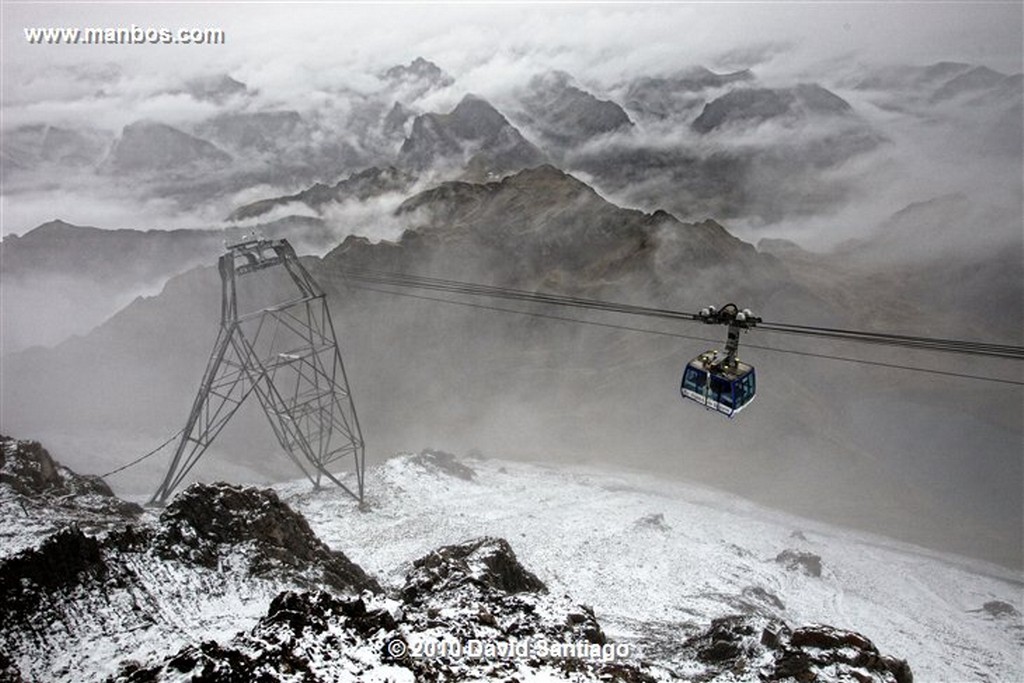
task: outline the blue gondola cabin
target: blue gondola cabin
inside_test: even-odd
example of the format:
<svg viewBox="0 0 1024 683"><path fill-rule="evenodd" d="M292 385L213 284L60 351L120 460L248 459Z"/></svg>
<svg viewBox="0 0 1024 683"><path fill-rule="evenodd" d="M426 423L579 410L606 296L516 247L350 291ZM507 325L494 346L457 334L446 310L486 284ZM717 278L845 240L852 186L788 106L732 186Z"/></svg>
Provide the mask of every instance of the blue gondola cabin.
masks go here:
<svg viewBox="0 0 1024 683"><path fill-rule="evenodd" d="M756 394L756 376L754 367L736 360L726 365L719 361L717 351L708 351L688 363L683 375L680 388L682 397L700 404L707 408L731 417L750 404Z"/></svg>

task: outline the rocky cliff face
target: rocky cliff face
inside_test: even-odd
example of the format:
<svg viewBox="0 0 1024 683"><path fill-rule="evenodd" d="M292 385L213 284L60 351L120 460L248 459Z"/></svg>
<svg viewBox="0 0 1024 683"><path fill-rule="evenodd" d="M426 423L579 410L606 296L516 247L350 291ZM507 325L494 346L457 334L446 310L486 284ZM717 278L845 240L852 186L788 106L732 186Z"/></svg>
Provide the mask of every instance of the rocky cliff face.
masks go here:
<svg viewBox="0 0 1024 683"><path fill-rule="evenodd" d="M700 680L725 680L738 675L740 680L781 681L849 681L899 683L913 683L913 673L905 661L882 655L871 641L859 634L822 625L809 625L794 629L778 619L747 616L730 616L714 620L706 632L688 639L683 646L702 665Z"/></svg>
<svg viewBox="0 0 1024 683"><path fill-rule="evenodd" d="M361 592L380 593L380 585L340 552L329 549L311 531L303 518L280 501L272 491L220 485L196 485L181 493L155 520L150 517L129 525L110 524L96 527L96 535L85 534L78 526L66 526L35 545L0 560L0 613L0 644L19 670L30 679L85 680L84 671L103 671L103 658L156 653L213 623L236 624L256 616L276 593L289 589L325 589L340 595ZM35 514L49 515L51 507L37 507Z"/></svg>
<svg viewBox="0 0 1024 683"><path fill-rule="evenodd" d="M317 538L303 517L282 502L272 490L239 487L226 484L205 485L195 484L176 496L160 516L160 525L152 543L162 554L213 568L219 566L225 555L244 546L251 576L286 576L298 585L324 586L337 590L363 590L380 591L379 584L339 552L333 551Z"/></svg>
<svg viewBox="0 0 1024 683"><path fill-rule="evenodd" d="M56 461L38 442L17 440L0 435L0 510L4 511L0 525L0 536L7 552L13 552L70 523L86 529L106 529L132 523L142 514L142 507L117 498L103 479L93 475L79 475Z"/></svg>

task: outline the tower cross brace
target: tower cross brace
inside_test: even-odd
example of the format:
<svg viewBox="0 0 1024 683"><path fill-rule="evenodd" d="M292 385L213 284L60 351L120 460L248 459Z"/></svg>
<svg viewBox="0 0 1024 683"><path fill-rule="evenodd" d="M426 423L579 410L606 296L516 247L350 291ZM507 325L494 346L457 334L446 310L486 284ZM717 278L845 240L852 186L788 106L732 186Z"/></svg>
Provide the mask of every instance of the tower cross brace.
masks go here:
<svg viewBox="0 0 1024 683"><path fill-rule="evenodd" d="M252 239L229 246L218 262L222 285L220 329L188 417L165 477L149 503L163 505L249 396L255 393L284 452L318 489L323 479L330 480L358 501L363 502L365 446L325 294L300 261L287 240ZM248 313L239 313L236 278L268 268L283 268L296 288L295 297ZM330 471L343 461L350 461L356 482L351 487Z"/></svg>

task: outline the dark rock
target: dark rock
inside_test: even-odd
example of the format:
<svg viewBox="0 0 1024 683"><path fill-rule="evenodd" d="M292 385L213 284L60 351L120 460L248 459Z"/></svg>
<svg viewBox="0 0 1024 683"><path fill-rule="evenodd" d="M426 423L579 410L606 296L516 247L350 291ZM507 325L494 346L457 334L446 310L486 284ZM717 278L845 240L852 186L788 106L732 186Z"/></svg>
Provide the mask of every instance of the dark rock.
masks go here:
<svg viewBox="0 0 1024 683"><path fill-rule="evenodd" d="M0 435L0 483L6 484L19 494L33 499L44 498L48 504L58 503L65 507L77 507L92 511L132 517L142 513L142 508L136 504L121 500L114 495L110 487L101 477L93 475L79 475L54 460L46 449L34 441L21 441Z"/></svg>
<svg viewBox="0 0 1024 683"><path fill-rule="evenodd" d="M747 586L742 591L742 596L747 599L759 604L776 609L780 611L785 609L785 605L779 597L773 593L759 586Z"/></svg>
<svg viewBox="0 0 1024 683"><path fill-rule="evenodd" d="M777 649L784 639L789 637L790 632L787 626L780 622L772 622L765 626L762 632L760 640L760 644L771 649Z"/></svg>
<svg viewBox="0 0 1024 683"><path fill-rule="evenodd" d="M412 657L409 647L414 638L488 641L529 639L603 646L608 643L591 608L579 605L570 607L560 598L544 596L549 608L563 608L564 620L552 619L552 610L536 611L537 593L510 591L543 589L542 584L520 567L506 541L489 538L439 549L410 570L406 586L414 584L420 589L395 617L379 596L341 597L320 591L279 593L266 614L252 630L219 644L208 642L189 645L149 667L122 668L115 681L170 681L185 678L197 681L258 681L297 680L309 683L401 676L423 681L520 680L537 666L554 667L571 680L608 680L648 683L654 680L639 663L572 657L522 660L514 657L491 658L439 652L436 656ZM432 583L423 579L429 563L431 572L446 576Z"/></svg>
<svg viewBox="0 0 1024 683"><path fill-rule="evenodd" d="M308 630L314 633L324 633L332 620L344 619L346 626L365 636L382 631L390 632L396 628L397 623L390 613L382 609L368 610L364 601L360 598L343 598L320 591L310 592L297 592L290 591L279 594L272 602L267 615L261 623L268 624L286 624L295 636L300 636Z"/></svg>
<svg viewBox="0 0 1024 683"><path fill-rule="evenodd" d="M671 530L671 526L666 523L663 513L652 513L639 518L634 524L634 526L641 529L651 529L664 532Z"/></svg>
<svg viewBox="0 0 1024 683"><path fill-rule="evenodd" d="M440 450L430 449L425 449L418 454L411 457L409 461L425 468L467 481L473 480L476 476L476 471L467 465L460 462L454 454Z"/></svg>
<svg viewBox="0 0 1024 683"><path fill-rule="evenodd" d="M1020 612L1012 605L1006 602L998 600L986 601L983 606L977 610L972 610L983 612L995 618L1002 618L1007 617L1012 618L1016 618L1020 616Z"/></svg>
<svg viewBox="0 0 1024 683"><path fill-rule="evenodd" d="M508 542L501 538L486 537L456 545L442 547L415 561L413 570L408 574L402 593L408 602L428 592L434 595L459 587L470 585L487 590L504 593L537 592L546 591L546 586L539 579L520 564Z"/></svg>
<svg viewBox="0 0 1024 683"><path fill-rule="evenodd" d="M706 633L688 640L684 645L694 647L697 660L709 663L715 663L738 658L743 651L743 642L754 634L754 626L746 621L746 617L738 616L730 616L714 620Z"/></svg>
<svg viewBox="0 0 1024 683"><path fill-rule="evenodd" d="M877 654L877 649L870 640L856 633L821 625L813 625L795 629L792 633L790 640L791 645L798 647L807 647L823 649L841 649L847 647Z"/></svg>
<svg viewBox="0 0 1024 683"><path fill-rule="evenodd" d="M19 670L15 664L4 651L0 650L0 683L25 683L25 679L22 676Z"/></svg>
<svg viewBox="0 0 1024 683"><path fill-rule="evenodd" d="M714 620L708 630L684 642L683 648L708 667L700 679L728 678L736 671L757 670L762 681L788 681L851 680L881 683L894 680L900 683L912 682L911 668L905 661L881 655L871 641L860 634L822 625L810 625L792 629L780 619L752 616L731 616Z"/></svg>
<svg viewBox="0 0 1024 683"><path fill-rule="evenodd" d="M821 558L817 555L809 552L786 549L778 554L775 561L792 571L801 571L811 577L820 577L822 572L822 565Z"/></svg>
<svg viewBox="0 0 1024 683"><path fill-rule="evenodd" d="M20 622L31 618L41 602L54 600L57 596L77 586L95 579L101 579L106 575L107 567L98 541L73 527L69 527L49 537L37 548L26 550L0 562L0 630L9 629L13 622Z"/></svg>
<svg viewBox="0 0 1024 683"><path fill-rule="evenodd" d="M380 584L339 551L333 551L316 536L304 518L280 500L275 492L269 489L247 488L219 483L210 485L194 484L173 499L160 516L161 528L158 544L164 554L212 567L216 566L222 549L229 552L242 544L251 543L250 570L256 576L282 572L304 583L322 581L334 588L345 591L369 590L379 592ZM303 577L310 570L311 576Z"/></svg>
<svg viewBox="0 0 1024 683"><path fill-rule="evenodd" d="M0 436L0 482L7 484L17 492L25 496L38 495L49 492L55 492L59 495L66 492L54 461L47 450L37 442L29 441L17 441L8 437Z"/></svg>

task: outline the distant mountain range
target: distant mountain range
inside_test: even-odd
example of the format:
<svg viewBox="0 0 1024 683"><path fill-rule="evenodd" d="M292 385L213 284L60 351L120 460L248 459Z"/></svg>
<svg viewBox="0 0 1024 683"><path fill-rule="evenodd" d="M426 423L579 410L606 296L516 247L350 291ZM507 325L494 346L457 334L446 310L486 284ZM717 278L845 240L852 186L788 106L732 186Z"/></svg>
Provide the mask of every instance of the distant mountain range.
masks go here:
<svg viewBox="0 0 1024 683"><path fill-rule="evenodd" d="M137 120L118 131L92 131L87 128L24 126L5 132L3 163L14 182L30 182L32 172L59 169L88 177L96 170L137 177L134 189L140 200L172 200L187 211L249 188L273 186L285 197L311 185L376 167L396 166L422 176L428 169L435 179L494 179L550 160L566 170L585 173L598 190L651 212L661 207L687 219L753 217L771 222L785 215L816 213L846 201L845 187L819 173L879 147L886 134L871 127L850 104L820 84L803 83L785 87L762 87L750 70L720 75L700 67L660 76L642 76L602 92L586 87L564 72L540 73L519 90L503 95L501 109L487 99L464 93L451 110L423 111L422 99L429 93L457 93L458 82L431 61L419 59L380 72L377 91L334 93L344 104L344 119L324 109L259 108L254 89L227 74L215 74L183 83L175 92L205 103L217 111L192 124ZM1014 79L968 65L941 65L918 72L893 72L862 80L858 88L881 82L902 88L925 82L936 84L926 95L942 102L957 92L977 97L1013 87ZM745 130L768 121L778 122L794 130L794 140L753 142L738 148L674 139L682 126L699 133ZM781 169L813 190L793 192L792 184L775 180Z"/></svg>

